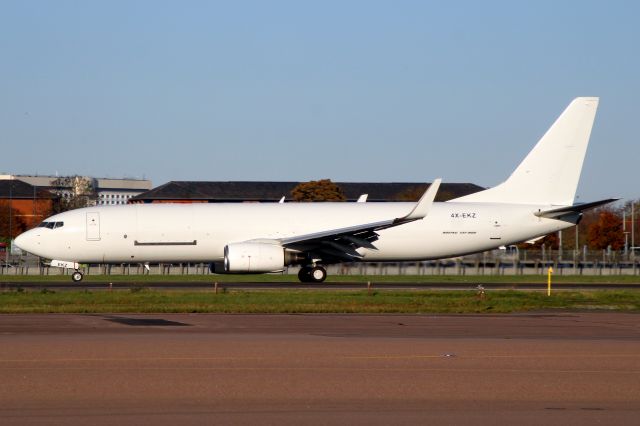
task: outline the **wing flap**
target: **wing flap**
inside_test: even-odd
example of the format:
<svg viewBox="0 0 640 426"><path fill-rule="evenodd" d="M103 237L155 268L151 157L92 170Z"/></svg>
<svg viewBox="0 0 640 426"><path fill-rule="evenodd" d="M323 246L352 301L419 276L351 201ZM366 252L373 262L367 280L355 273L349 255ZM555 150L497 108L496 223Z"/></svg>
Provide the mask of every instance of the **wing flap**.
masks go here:
<svg viewBox="0 0 640 426"><path fill-rule="evenodd" d="M355 235L360 232L371 231L375 231L380 229L384 229L388 226L393 226L393 220L386 221L383 221L348 227L323 231L291 237L281 239L281 244L286 247L299 243L308 243L314 241L320 241L329 238L337 238L344 235Z"/></svg>

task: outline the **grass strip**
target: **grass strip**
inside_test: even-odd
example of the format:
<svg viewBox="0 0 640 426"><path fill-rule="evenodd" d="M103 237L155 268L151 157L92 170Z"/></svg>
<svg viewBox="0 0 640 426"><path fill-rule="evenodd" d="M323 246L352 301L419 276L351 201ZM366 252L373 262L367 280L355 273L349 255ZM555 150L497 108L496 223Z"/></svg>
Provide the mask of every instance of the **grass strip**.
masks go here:
<svg viewBox="0 0 640 426"><path fill-rule="evenodd" d="M453 283L468 284L491 283L506 283L510 284L539 283L547 284L547 274L543 275L330 275L326 282L364 283L368 282L377 283ZM83 282L95 283L122 282L143 284L148 283L181 282L187 283L194 282L222 283L229 282L254 282L258 283L283 282L299 282L297 276L293 275L271 274L259 275L85 275ZM635 284L640 283L640 275L553 275L553 283L602 284ZM0 275L0 283L20 283L24 282L49 283L71 283L70 275L51 275L47 276L33 275L8 275Z"/></svg>
<svg viewBox="0 0 640 426"><path fill-rule="evenodd" d="M131 290L60 292L45 289L37 291L16 290L0 292L0 313L275 313L366 313L370 314L389 313L417 314L422 313L503 313L554 310L597 310L634 312L640 310L640 292L628 291L559 291L548 297L545 292L523 291L490 291L481 297L474 291L377 291L373 292L361 291L228 291L219 293L205 292L158 291L141 288Z"/></svg>

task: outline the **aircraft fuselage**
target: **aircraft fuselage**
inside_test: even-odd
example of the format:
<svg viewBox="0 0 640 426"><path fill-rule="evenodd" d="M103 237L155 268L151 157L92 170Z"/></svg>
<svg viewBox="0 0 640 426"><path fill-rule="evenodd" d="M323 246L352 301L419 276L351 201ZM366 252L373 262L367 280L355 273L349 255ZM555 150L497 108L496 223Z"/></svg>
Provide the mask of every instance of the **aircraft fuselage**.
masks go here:
<svg viewBox="0 0 640 426"><path fill-rule="evenodd" d="M231 243L252 240L273 240L382 220L391 217L398 217L410 210L414 203L236 203L232 204L147 204L125 206L84 208L55 215L46 221L63 224L52 229L45 226L32 229L20 237L20 247L47 259L60 259L82 263L195 262L214 262L223 260L225 246ZM425 260L449 257L487 250L527 240L572 226L574 222L536 217L534 213L547 206L447 202L435 203L426 218L397 227L378 231L380 238L373 243L377 249L358 248L363 261Z"/></svg>

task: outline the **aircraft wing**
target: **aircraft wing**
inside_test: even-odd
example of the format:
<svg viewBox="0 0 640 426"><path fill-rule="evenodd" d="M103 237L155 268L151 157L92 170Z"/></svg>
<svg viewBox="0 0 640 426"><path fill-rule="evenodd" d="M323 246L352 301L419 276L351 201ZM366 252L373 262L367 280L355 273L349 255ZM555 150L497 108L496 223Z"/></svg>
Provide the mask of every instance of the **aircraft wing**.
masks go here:
<svg viewBox="0 0 640 426"><path fill-rule="evenodd" d="M615 198L592 202L579 204L547 210L539 211L533 214L539 217L558 219L562 218L563 216L572 215L594 208L620 200Z"/></svg>
<svg viewBox="0 0 640 426"><path fill-rule="evenodd" d="M422 219L427 215L433 203L442 179L436 179L427 190L409 213L401 217L369 223L290 237L279 240L280 244L285 247L307 252L311 251L324 258L337 258L341 260L353 260L363 257L355 250L359 248L378 249L372 244L379 238L378 231Z"/></svg>

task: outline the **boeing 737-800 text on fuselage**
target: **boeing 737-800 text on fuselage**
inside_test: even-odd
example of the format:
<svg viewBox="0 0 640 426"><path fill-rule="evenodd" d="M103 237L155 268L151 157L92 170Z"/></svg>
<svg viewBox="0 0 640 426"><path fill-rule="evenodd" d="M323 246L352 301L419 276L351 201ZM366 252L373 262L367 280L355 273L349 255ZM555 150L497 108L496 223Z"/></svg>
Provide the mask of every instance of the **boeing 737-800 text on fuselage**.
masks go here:
<svg viewBox="0 0 640 426"><path fill-rule="evenodd" d="M446 202L433 202L441 180L435 180L417 203L319 203L147 204L82 208L52 216L35 228L18 236L15 242L21 249L50 260L52 266L74 268L73 281L81 281L80 263L208 262L215 273L264 273L280 271L291 265L301 265L299 279L304 282L321 282L327 277L324 265L341 262L394 261L425 260L452 257L496 248L500 246L531 240L577 224L584 210L614 201L610 199L583 204L574 204L575 194L599 99L580 97L571 103L506 181L495 187Z"/></svg>

